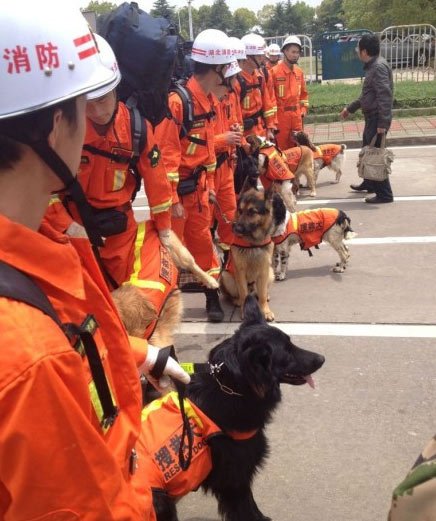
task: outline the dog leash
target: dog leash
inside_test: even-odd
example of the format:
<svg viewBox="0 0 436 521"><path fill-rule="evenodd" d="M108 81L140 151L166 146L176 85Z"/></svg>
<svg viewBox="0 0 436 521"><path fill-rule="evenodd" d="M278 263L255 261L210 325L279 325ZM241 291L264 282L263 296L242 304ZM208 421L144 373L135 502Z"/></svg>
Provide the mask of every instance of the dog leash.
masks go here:
<svg viewBox="0 0 436 521"><path fill-rule="evenodd" d="M225 223L228 224L232 224L235 222L233 221L228 219L227 217L222 210L220 205L215 197L211 197L210 200L215 207L217 209Z"/></svg>

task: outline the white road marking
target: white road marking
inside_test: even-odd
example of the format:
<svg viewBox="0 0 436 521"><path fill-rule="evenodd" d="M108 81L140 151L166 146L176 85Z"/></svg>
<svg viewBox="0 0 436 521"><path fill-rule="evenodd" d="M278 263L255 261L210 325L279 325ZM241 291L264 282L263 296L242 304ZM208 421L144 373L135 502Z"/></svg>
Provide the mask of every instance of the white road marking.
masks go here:
<svg viewBox="0 0 436 521"><path fill-rule="evenodd" d="M271 324L288 334L294 336L334 336L365 337L426 338L436 338L436 325L406 325L384 324L355 324L333 323L281 323L277 322ZM180 334L195 335L232 335L241 323L222 323L216 324L204 322L185 322L180 325L178 332Z"/></svg>
<svg viewBox="0 0 436 521"><path fill-rule="evenodd" d="M392 244L419 244L424 243L428 244L432 243L436 243L436 236L423 236L419 237L391 237L369 238L353 238L353 239L344 241L345 243L353 245L369 245Z"/></svg>

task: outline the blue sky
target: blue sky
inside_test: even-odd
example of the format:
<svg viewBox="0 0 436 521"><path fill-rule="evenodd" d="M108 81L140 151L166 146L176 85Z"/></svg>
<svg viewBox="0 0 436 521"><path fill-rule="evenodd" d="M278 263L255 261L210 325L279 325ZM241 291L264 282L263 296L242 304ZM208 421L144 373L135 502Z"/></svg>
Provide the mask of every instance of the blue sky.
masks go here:
<svg viewBox="0 0 436 521"><path fill-rule="evenodd" d="M241 7L246 7L256 12L262 8L264 4L275 3L274 0L270 1L266 0L227 0L227 4L232 11ZM149 11L153 3L153 0L137 0L140 8L144 10ZM193 0L192 5L197 8L204 4L209 5L213 4L213 0ZM90 2L86 0L66 0L80 7L86 7ZM178 7L186 6L187 4L186 0L169 0L169 3ZM321 2L321 0L305 0L305 2L313 7L318 6ZM117 4L122 3L122 0L109 0Z"/></svg>

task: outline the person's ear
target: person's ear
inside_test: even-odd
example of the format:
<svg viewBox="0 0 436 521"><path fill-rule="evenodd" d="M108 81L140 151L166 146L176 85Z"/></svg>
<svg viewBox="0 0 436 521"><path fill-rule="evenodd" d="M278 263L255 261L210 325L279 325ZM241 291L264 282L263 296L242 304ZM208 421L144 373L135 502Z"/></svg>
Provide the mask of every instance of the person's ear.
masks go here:
<svg viewBox="0 0 436 521"><path fill-rule="evenodd" d="M52 129L48 135L47 139L49 144L51 148L55 148L56 145L58 141L60 134L60 128L63 117L62 111L60 109L56 109L53 115L53 120Z"/></svg>

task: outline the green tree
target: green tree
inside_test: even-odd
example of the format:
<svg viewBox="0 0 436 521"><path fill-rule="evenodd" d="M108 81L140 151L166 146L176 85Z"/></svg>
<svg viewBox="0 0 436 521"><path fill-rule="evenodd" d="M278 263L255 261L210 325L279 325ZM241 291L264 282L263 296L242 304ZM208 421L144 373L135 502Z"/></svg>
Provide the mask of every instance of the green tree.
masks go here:
<svg viewBox="0 0 436 521"><path fill-rule="evenodd" d="M162 17L174 22L176 17L175 7L169 4L168 0L155 0L153 4L153 8L151 9L150 14L154 17Z"/></svg>
<svg viewBox="0 0 436 521"><path fill-rule="evenodd" d="M369 29L375 31L379 31L391 24L391 16L392 0L344 0L343 4L345 21L347 29Z"/></svg>
<svg viewBox="0 0 436 521"><path fill-rule="evenodd" d="M238 8L233 14L233 27L231 35L240 38L251 31L252 28L257 25L258 21L255 13L247 8Z"/></svg>
<svg viewBox="0 0 436 521"><path fill-rule="evenodd" d="M335 24L344 24L345 19L344 16L344 0L323 0L320 5L316 10L317 19L315 27L316 27L316 32L321 33L321 32L334 30L336 29Z"/></svg>
<svg viewBox="0 0 436 521"><path fill-rule="evenodd" d="M435 0L415 0L412 2L407 2L396 0L392 0L390 15L391 22L393 25L414 24L422 24L420 23L430 24L436 27L436 7Z"/></svg>
<svg viewBox="0 0 436 521"><path fill-rule="evenodd" d="M262 7L262 9L257 12L257 16L258 22L262 29L265 34L266 32L265 28L269 21L274 15L275 9L275 5L271 4L267 4Z"/></svg>
<svg viewBox="0 0 436 521"><path fill-rule="evenodd" d="M94 0L89 2L88 6L84 8L82 8L82 11L93 11L98 15L106 14L117 8L117 4L110 2L106 1L102 1Z"/></svg>
<svg viewBox="0 0 436 521"><path fill-rule="evenodd" d="M214 0L210 10L209 28L212 28L224 31L226 33L231 33L233 26L233 17L231 12L225 0Z"/></svg>
<svg viewBox="0 0 436 521"><path fill-rule="evenodd" d="M205 5L201 5L198 11L198 19L197 26L194 26L194 35L196 35L200 32L204 30L212 27L210 23L211 17L211 6Z"/></svg>
<svg viewBox="0 0 436 521"><path fill-rule="evenodd" d="M315 12L315 8L310 6L303 1L298 1L294 6L295 13L300 25L298 33L302 34L311 33L313 32L313 25Z"/></svg>
<svg viewBox="0 0 436 521"><path fill-rule="evenodd" d="M178 24L181 36L185 39L189 40L189 16L188 7L184 6L178 10L176 16L174 20ZM198 34L200 25L199 20L199 13L197 9L191 6L191 10L193 27L194 35Z"/></svg>

